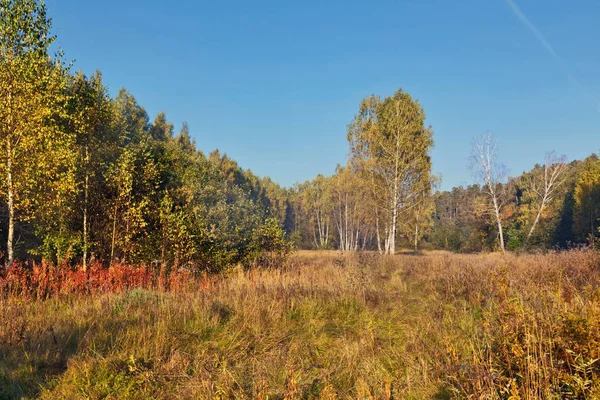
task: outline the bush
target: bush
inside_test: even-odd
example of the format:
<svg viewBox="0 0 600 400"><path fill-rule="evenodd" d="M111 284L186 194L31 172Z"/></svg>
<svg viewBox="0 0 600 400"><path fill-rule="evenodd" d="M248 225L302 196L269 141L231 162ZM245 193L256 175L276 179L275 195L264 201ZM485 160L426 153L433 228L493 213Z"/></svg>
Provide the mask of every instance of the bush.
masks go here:
<svg viewBox="0 0 600 400"><path fill-rule="evenodd" d="M274 218L268 218L262 226L253 231L251 247L247 260L249 265L253 266L274 267L279 267L285 262L292 249L291 242L287 239L286 234L278 220Z"/></svg>

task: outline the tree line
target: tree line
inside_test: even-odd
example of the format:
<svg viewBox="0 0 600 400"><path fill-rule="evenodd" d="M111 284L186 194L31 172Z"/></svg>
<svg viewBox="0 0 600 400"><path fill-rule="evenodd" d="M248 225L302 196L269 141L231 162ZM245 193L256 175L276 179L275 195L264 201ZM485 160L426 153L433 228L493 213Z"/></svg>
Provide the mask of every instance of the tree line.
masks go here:
<svg viewBox="0 0 600 400"><path fill-rule="evenodd" d="M287 252L291 244L300 249L374 250L392 255L400 247L451 250L465 252L546 248L597 243L600 212L600 162L595 154L585 160L569 162L550 152L543 163L518 177L508 178L498 158L497 143L490 134L474 140L470 167L479 183L446 191L438 190L440 178L432 174L430 152L434 144L432 128L425 124L426 114L417 100L401 89L389 97L369 96L362 101L346 132L350 151L346 165L339 165L334 173L284 189L270 179L257 176L217 150L207 155L198 149L185 122L177 132L162 111L152 120L130 92L122 88L113 99L108 93L99 71L90 76L73 72L61 53L49 53L55 40L44 4L35 0L0 0L0 175L0 228L4 265L11 265L15 259L44 258L58 264L81 264L85 269L89 262L173 265L215 270L231 264L264 262L270 254Z"/></svg>
<svg viewBox="0 0 600 400"><path fill-rule="evenodd" d="M470 167L478 183L445 191L435 189L440 178L431 175L429 167L422 171L420 184L402 190L408 194L398 207L397 238L400 247L411 249L437 249L461 252L545 250L597 245L600 238L600 160L595 153L584 160L566 161L566 157L549 151L542 162L517 177L507 177L506 167L499 162L498 143L490 133L473 140ZM380 191L372 185L372 177L354 169L356 154L352 152L347 166L338 168L335 174L329 177L319 176L313 180L294 186L292 203L302 222L296 226L296 245L302 248L325 248L345 250L367 249L391 252L379 240L389 232L381 218L387 210ZM351 123L350 132L355 129Z"/></svg>
<svg viewBox="0 0 600 400"><path fill-rule="evenodd" d="M503 177L503 166L494 162L496 143L490 135L479 139L477 145L473 162L483 166L480 154L484 154L484 163L489 153L490 174L486 177L485 168L478 167L481 183L436 193L432 229L428 237L428 244L435 248L464 252L472 252L498 250L509 250L560 249L586 245L595 247L600 237L599 225L600 211L600 161L595 153L583 160L567 162L565 156L558 156L553 152L547 153L544 161L517 177Z"/></svg>

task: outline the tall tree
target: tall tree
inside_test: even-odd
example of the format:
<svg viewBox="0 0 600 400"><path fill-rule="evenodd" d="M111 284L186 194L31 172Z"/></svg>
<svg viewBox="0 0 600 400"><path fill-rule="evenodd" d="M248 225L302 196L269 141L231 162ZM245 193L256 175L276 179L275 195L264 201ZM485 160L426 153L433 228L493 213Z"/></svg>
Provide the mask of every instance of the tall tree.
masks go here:
<svg viewBox="0 0 600 400"><path fill-rule="evenodd" d="M501 250L505 253L505 247L504 236L502 226L502 208L505 202L506 198L503 191L502 182L506 174L504 165L498 163L498 151L497 153L498 144L492 134L489 133L474 140L472 145L471 162L471 169L476 178L481 182L490 198L492 211L495 218L498 230L499 240Z"/></svg>
<svg viewBox="0 0 600 400"><path fill-rule="evenodd" d="M124 262L139 261L143 239L148 235L150 214L159 206L157 199L156 192L159 185L159 172L149 147L130 145L124 149L116 162L111 165L106 174L107 185L113 196L112 201L108 202L111 227L110 238L111 242L110 249L110 259L111 263L119 257Z"/></svg>
<svg viewBox="0 0 600 400"><path fill-rule="evenodd" d="M101 175L102 162L101 155L106 143L111 138L109 133L111 113L110 101L106 89L103 84L101 72L97 71L94 75L89 78L80 73L73 77L70 85L71 99L71 107L69 111L72 129L77 137L78 152L77 173L79 192L79 198L78 202L80 211L82 264L83 270L87 269L90 247L90 227L92 215L91 210L93 197L100 191L99 187ZM79 217L74 219L79 221Z"/></svg>
<svg viewBox="0 0 600 400"><path fill-rule="evenodd" d="M180 148L189 153L192 153L196 151L196 146L195 142L191 137L189 131L189 127L187 122L183 122L180 132L174 140L179 144Z"/></svg>
<svg viewBox="0 0 600 400"><path fill-rule="evenodd" d="M103 232L102 237L104 258L109 254L111 262L119 258L125 261L138 261L142 249L142 243L148 235L150 214L158 214L160 197L157 193L160 181L157 159L159 155L160 146L156 146L148 131L148 119L146 111L140 107L134 97L122 88L112 103L112 128L114 139L105 150L104 162L106 166L103 177L105 198L103 202L104 225L98 229Z"/></svg>
<svg viewBox="0 0 600 400"><path fill-rule="evenodd" d="M417 252L419 244L423 238L431 229L433 225L433 216L435 205L434 199L431 193L431 188L425 188L417 197L413 206L409 209L405 211L401 219L400 228L408 240L412 245L415 252Z"/></svg>
<svg viewBox="0 0 600 400"><path fill-rule="evenodd" d="M148 115L145 109L139 105L134 96L122 87L112 102L113 113L112 122L113 123L112 130L115 136L115 140L114 144L121 148L131 143L137 143L147 140L148 136L149 120ZM113 159L119 156L118 148L112 150Z"/></svg>
<svg viewBox="0 0 600 400"><path fill-rule="evenodd" d="M350 167L342 167L338 166L336 172L331 181L331 197L333 204L333 214L336 227L337 227L339 240L339 249L344 251L357 250L364 241L368 232L366 224L364 222L364 211L366 191L362 180L355 174L351 171Z"/></svg>
<svg viewBox="0 0 600 400"><path fill-rule="evenodd" d="M391 255L395 253L399 211L410 207L429 182L431 163L429 152L433 145L433 130L425 125L425 113L421 105L408 94L400 89L393 96L382 99L372 95L362 101L358 114L350 125L348 131L348 138L351 150L351 163L355 169L361 172L366 182L372 185L372 190L377 216L377 235L380 236L379 219L383 219L385 252Z"/></svg>
<svg viewBox="0 0 600 400"><path fill-rule="evenodd" d="M331 179L318 175L313 181L307 182L303 188L302 195L302 207L306 210L311 228L313 241L315 248L327 248L329 243L330 235L330 223L332 207L331 190Z"/></svg>
<svg viewBox="0 0 600 400"><path fill-rule="evenodd" d="M532 236L539 222L542 215L546 208L553 200L558 191L565 182L565 175L569 167L565 162L565 156L558 157L551 152L546 154L544 166L533 173L528 181L528 190L535 194L537 206L537 213L526 238L527 244Z"/></svg>
<svg viewBox="0 0 600 400"><path fill-rule="evenodd" d="M150 135L156 140L162 141L166 141L172 138L173 132L173 125L168 122L165 112L160 112L156 117L150 129ZM185 127L187 130L187 123Z"/></svg>
<svg viewBox="0 0 600 400"><path fill-rule="evenodd" d="M33 0L0 0L0 145L4 151L0 166L3 174L2 193L5 197L8 209L8 231L6 264L11 265L14 259L15 225L18 219L30 218L32 209L41 204L48 205L51 198L59 208L60 196L66 197L73 189L73 181L70 149L72 144L72 135L67 134L61 121L64 117L66 94L66 70L59 54L51 60L48 50L56 38L50 34L51 22L47 16L44 3Z"/></svg>

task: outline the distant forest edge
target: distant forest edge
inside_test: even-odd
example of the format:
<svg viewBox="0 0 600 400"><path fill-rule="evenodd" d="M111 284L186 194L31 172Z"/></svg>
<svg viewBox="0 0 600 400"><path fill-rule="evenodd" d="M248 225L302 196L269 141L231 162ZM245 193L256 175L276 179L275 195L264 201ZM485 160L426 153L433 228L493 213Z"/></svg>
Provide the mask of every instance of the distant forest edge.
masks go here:
<svg viewBox="0 0 600 400"><path fill-rule="evenodd" d="M283 255L292 247L304 249L376 250L392 254L400 247L452 250L459 252L562 248L582 244L596 245L600 212L600 162L595 153L583 161L569 162L551 153L530 171L514 179L504 176L493 137L484 135L473 142L472 169L480 184L438 192L439 178L432 175L430 153L433 143L433 130L425 125L425 110L408 93L398 90L392 97L366 97L348 127L349 155L346 166L338 166L334 175L283 188L270 179L256 176L217 150L207 155L197 149L185 122L177 134L163 112L152 120L131 94L123 88L111 99L98 71L91 76L73 72L60 53L51 55L49 49L56 38L50 34L51 23L43 3L33 0L0 0L0 174L2 255L5 266L17 259L44 258L58 264L87 265L93 260L105 263L146 264L156 263L213 270L239 263L247 265L272 262L272 254Z"/></svg>

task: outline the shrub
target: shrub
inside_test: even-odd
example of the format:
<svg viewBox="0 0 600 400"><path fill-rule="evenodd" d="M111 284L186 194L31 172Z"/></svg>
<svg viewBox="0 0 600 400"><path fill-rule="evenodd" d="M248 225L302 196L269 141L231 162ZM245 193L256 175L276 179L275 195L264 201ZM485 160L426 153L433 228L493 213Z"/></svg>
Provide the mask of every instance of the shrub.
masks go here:
<svg viewBox="0 0 600 400"><path fill-rule="evenodd" d="M291 243L287 238L285 232L277 219L273 218L268 218L262 226L254 230L252 238L251 250L247 259L250 266L276 267L281 266L285 261L290 253L292 248Z"/></svg>

